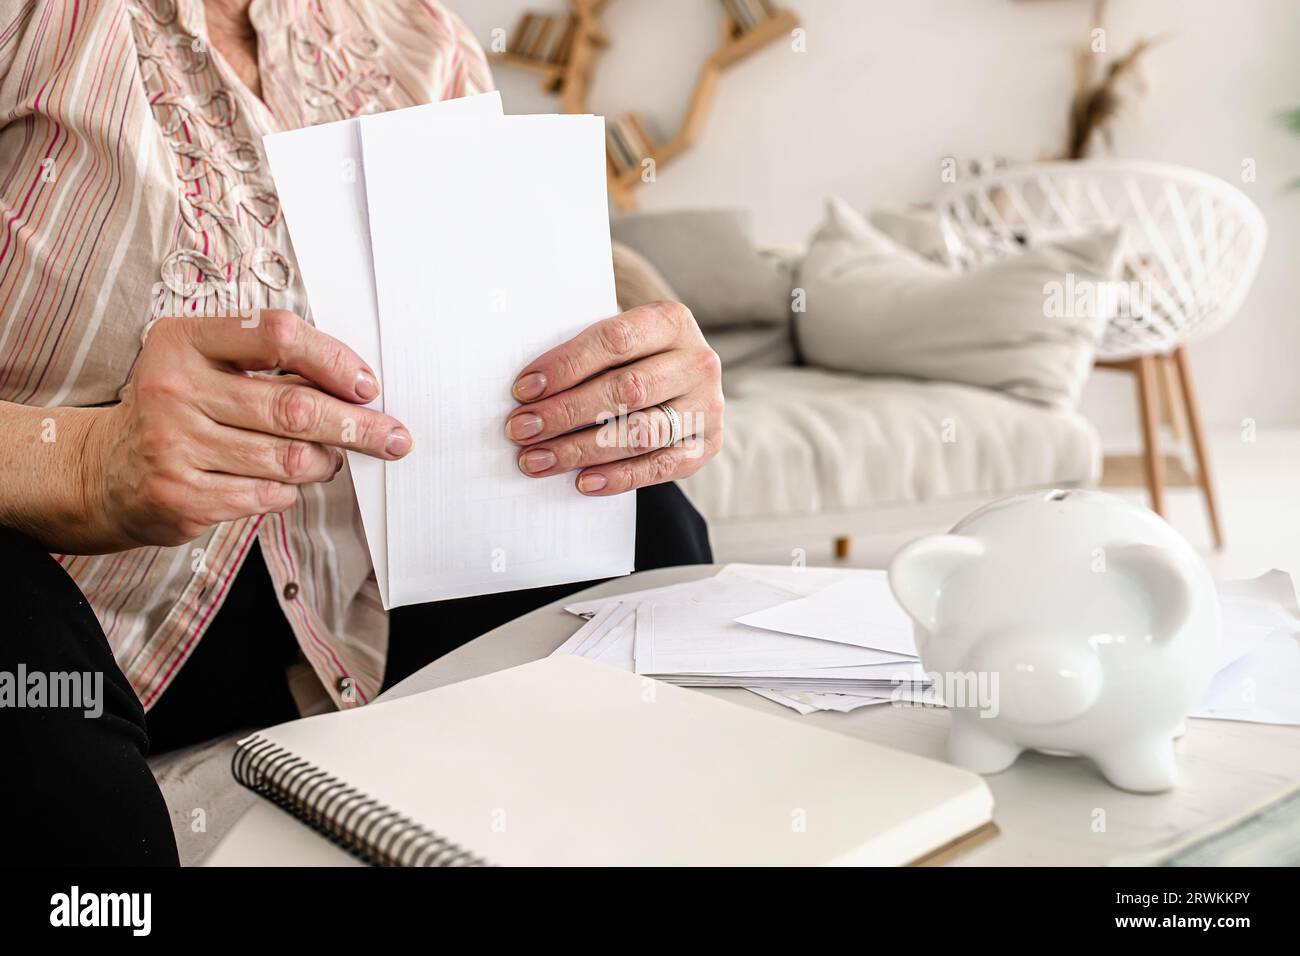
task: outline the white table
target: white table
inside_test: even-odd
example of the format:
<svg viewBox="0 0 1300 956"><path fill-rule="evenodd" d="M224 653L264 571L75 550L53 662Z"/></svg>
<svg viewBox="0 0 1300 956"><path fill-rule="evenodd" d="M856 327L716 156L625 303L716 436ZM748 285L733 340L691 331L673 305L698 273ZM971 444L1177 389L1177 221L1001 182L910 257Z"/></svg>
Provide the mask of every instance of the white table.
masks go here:
<svg viewBox="0 0 1300 956"><path fill-rule="evenodd" d="M1170 793L1140 796L1110 788L1088 761L1025 753L1010 770L987 778L995 799L995 820L1001 833L952 861L957 865L1094 865L1243 811L1300 778L1300 728L1194 719L1177 747L1182 784ZM561 609L571 596L493 630L436 661L378 698L390 699L464 680L546 656L580 626L581 621ZM869 706L850 714L820 713L803 716L741 689L699 690L730 701L928 757L942 759L949 715L940 709ZM233 827L207 860L207 865L360 865L267 801L258 801ZM694 579L716 573L717 566L692 566L639 573L582 591L583 597L610 595Z"/></svg>

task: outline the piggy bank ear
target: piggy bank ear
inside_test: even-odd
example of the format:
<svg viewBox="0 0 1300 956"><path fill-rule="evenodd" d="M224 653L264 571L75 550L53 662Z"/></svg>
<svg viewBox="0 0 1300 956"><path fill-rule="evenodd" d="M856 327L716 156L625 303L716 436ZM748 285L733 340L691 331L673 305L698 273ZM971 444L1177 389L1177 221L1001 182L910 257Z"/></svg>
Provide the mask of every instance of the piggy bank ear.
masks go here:
<svg viewBox="0 0 1300 956"><path fill-rule="evenodd" d="M923 538L908 545L899 552L891 563L888 576L895 597L910 616L928 630L932 630L936 622L939 601L945 581L954 570L984 553L984 547L978 540L962 535L946 534Z"/></svg>
<svg viewBox="0 0 1300 956"><path fill-rule="evenodd" d="M1117 543L1105 547L1107 572L1119 573L1128 577L1136 584L1148 605L1153 639L1160 641L1170 638L1182 628L1193 612L1194 598L1191 572L1174 551L1145 544Z"/></svg>

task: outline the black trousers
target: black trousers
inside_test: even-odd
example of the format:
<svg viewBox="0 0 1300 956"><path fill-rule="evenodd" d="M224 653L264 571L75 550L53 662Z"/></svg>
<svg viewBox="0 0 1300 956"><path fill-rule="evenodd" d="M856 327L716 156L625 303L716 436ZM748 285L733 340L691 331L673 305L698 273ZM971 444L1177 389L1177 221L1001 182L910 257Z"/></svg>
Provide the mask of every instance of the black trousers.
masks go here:
<svg viewBox="0 0 1300 956"><path fill-rule="evenodd" d="M178 857L168 811L145 757L240 729L262 727L297 717L284 670L298 658L297 643L280 610L259 549L252 548L223 605L194 652L147 715L115 662L101 627L75 583L39 545L15 531L0 528L0 578L8 595L0 625L0 813L7 830L0 862L27 865L176 865ZM394 609L384 687L388 687L456 647L513 618L587 586L581 583ZM665 484L638 491L636 569L711 562L706 524L675 485ZM56 675L92 675L72 705L49 694L40 706L17 706L22 675L43 674L48 688Z"/></svg>

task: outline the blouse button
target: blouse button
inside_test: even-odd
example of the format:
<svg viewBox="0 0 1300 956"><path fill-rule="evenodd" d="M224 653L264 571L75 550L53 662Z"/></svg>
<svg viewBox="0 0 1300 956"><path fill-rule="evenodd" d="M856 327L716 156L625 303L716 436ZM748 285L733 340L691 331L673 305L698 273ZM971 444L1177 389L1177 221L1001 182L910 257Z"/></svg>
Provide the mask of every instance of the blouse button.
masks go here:
<svg viewBox="0 0 1300 956"><path fill-rule="evenodd" d="M295 582L291 581L285 585L282 592L285 599L288 600L294 600L298 595L300 590L299 585Z"/></svg>

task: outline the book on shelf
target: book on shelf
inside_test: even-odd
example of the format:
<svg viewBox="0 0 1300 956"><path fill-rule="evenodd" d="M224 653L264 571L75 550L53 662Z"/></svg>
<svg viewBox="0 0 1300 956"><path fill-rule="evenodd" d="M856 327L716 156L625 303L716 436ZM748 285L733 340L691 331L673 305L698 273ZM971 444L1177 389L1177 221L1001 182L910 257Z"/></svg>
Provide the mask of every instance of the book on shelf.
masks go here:
<svg viewBox="0 0 1300 956"><path fill-rule="evenodd" d="M532 48L536 42L546 17L542 15L534 14L527 14L522 27L517 46L514 52L523 57L530 57Z"/></svg>
<svg viewBox="0 0 1300 956"><path fill-rule="evenodd" d="M526 13L520 19L507 47L507 52L518 57L556 65L565 65L572 50L578 28L578 17L566 14L554 15L548 14Z"/></svg>
<svg viewBox="0 0 1300 956"><path fill-rule="evenodd" d="M556 25L555 18L548 16L540 18L540 25L534 38L527 51L526 55L533 59L546 60L547 58L544 54L548 47L548 41Z"/></svg>
<svg viewBox="0 0 1300 956"><path fill-rule="evenodd" d="M722 4L727 14L740 33L748 32L762 22L775 16L781 11L774 0L722 0Z"/></svg>
<svg viewBox="0 0 1300 956"><path fill-rule="evenodd" d="M520 17L510 35L510 40L507 46L506 52L515 55L522 55L523 41L536 15L530 13L524 13Z"/></svg>
<svg viewBox="0 0 1300 956"><path fill-rule="evenodd" d="M567 63L575 40L578 28L578 18L570 16L564 24L556 32L556 38L548 52L546 59L550 62L560 65Z"/></svg>
<svg viewBox="0 0 1300 956"><path fill-rule="evenodd" d="M640 165L644 159L653 155L652 140L635 114L626 114L607 123L606 130L607 148L610 161L615 173L621 174Z"/></svg>

